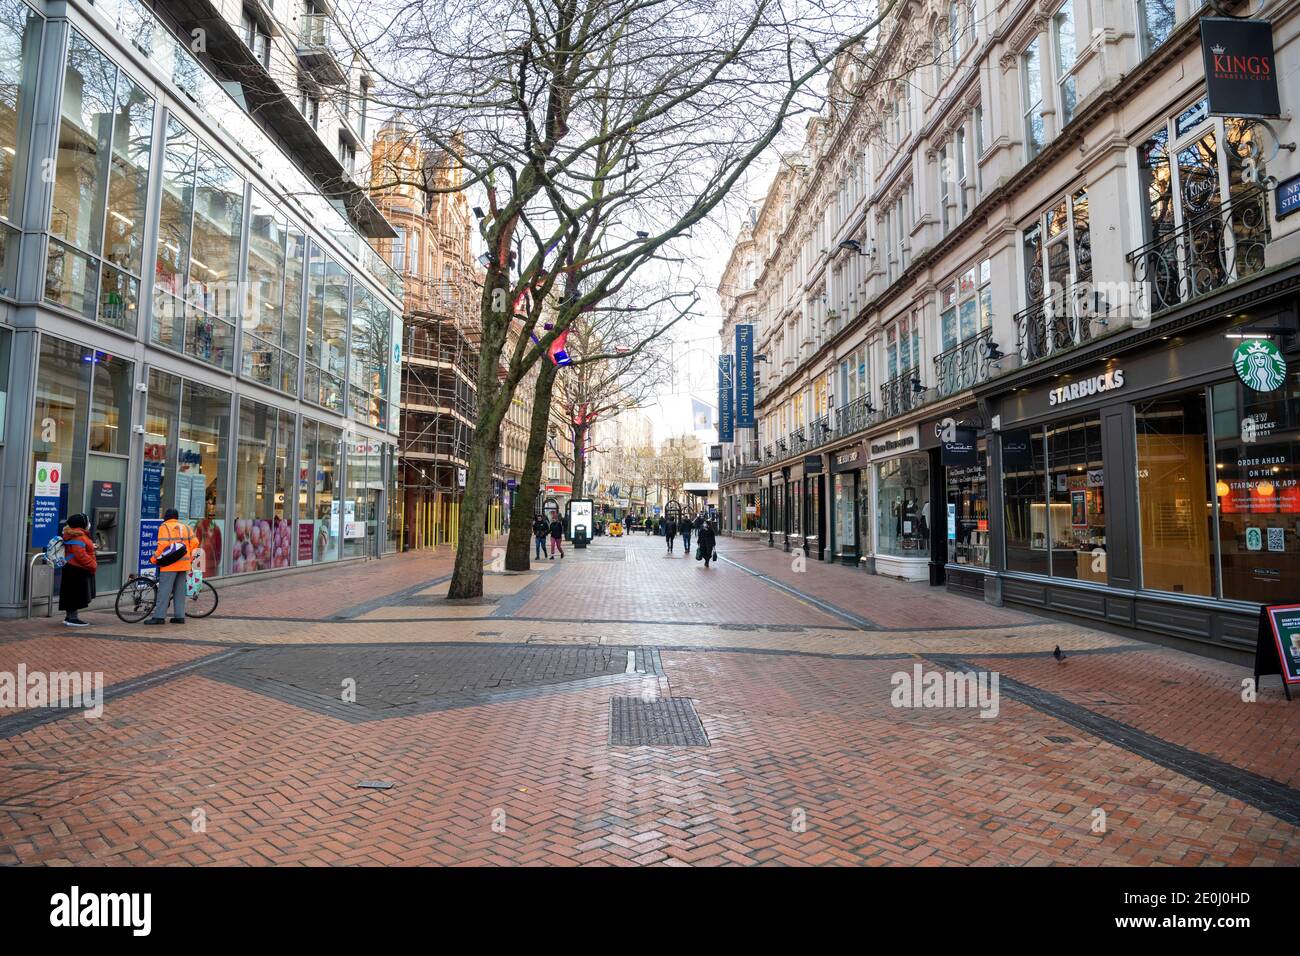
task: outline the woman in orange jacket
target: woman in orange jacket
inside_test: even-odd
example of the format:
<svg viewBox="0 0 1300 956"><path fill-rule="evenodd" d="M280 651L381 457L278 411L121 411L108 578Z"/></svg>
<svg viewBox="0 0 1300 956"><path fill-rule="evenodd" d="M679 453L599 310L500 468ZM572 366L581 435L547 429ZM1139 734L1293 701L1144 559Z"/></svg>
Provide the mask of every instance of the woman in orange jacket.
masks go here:
<svg viewBox="0 0 1300 956"><path fill-rule="evenodd" d="M185 624L186 579L192 566L191 560L199 544L192 530L178 519L178 511L169 508L164 514L164 523L159 527L157 546L150 562L158 566L158 593L153 616L144 623L151 625L163 625L169 603L174 605L172 623ZM179 557L160 565L160 559L174 552L179 553ZM176 551L183 546L183 552Z"/></svg>
<svg viewBox="0 0 1300 956"><path fill-rule="evenodd" d="M79 513L70 516L61 534L66 562L62 568L59 595L59 608L66 612L64 624L71 627L85 627L90 625L79 618L78 611L88 606L95 595L94 588L94 577L97 570L97 560L94 543L88 533L88 517Z"/></svg>

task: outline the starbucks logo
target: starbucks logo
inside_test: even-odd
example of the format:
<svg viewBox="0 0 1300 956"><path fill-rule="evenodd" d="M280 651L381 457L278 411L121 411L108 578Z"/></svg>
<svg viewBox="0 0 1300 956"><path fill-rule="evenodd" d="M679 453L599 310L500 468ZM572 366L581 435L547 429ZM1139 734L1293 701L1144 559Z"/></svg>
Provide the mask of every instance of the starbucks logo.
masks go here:
<svg viewBox="0 0 1300 956"><path fill-rule="evenodd" d="M1270 341L1262 339L1254 339L1242 343L1234 351L1233 361L1237 376L1243 384L1256 391L1267 392L1279 388L1285 380L1287 369L1286 363L1279 349Z"/></svg>

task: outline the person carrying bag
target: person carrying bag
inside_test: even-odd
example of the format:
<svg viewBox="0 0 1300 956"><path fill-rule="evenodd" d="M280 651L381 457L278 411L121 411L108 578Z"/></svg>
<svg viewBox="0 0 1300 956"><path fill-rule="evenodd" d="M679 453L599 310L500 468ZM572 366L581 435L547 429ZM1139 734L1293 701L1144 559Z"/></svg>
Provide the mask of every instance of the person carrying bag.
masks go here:
<svg viewBox="0 0 1300 956"><path fill-rule="evenodd" d="M162 625L169 605L174 605L172 624L185 624L185 604L188 580L192 567L192 556L197 549L198 543L193 531L178 519L178 511L169 508L164 515L164 523L158 528L158 543L151 561L158 569L158 596L152 617L144 623L151 625Z"/></svg>

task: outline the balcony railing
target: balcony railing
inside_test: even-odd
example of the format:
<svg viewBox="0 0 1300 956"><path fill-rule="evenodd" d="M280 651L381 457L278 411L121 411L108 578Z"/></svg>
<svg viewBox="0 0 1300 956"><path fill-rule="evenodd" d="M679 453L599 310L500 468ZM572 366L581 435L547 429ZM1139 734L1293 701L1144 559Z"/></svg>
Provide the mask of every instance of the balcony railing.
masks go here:
<svg viewBox="0 0 1300 956"><path fill-rule="evenodd" d="M1066 294L1063 289L1056 288L1041 299L1015 315L1013 320L1017 327L1018 347L1022 365L1078 346L1092 339L1091 325L1092 321L1083 303L1076 293Z"/></svg>
<svg viewBox="0 0 1300 956"><path fill-rule="evenodd" d="M916 391L913 382L919 379L919 369L914 366L902 372L880 386L881 402L880 414L883 420L901 415L921 405L924 391Z"/></svg>
<svg viewBox="0 0 1300 956"><path fill-rule="evenodd" d="M327 14L302 14L299 18L299 34L297 50L303 64L320 82L338 86L346 81L346 74L336 52L332 21Z"/></svg>
<svg viewBox="0 0 1300 956"><path fill-rule="evenodd" d="M992 360L989 356L992 330L988 328L981 331L974 337L959 343L934 358L938 396L945 397L970 388L987 380Z"/></svg>
<svg viewBox="0 0 1300 956"><path fill-rule="evenodd" d="M1127 257L1132 266L1133 278L1145 300L1143 314L1153 314L1261 271L1265 264L1265 249L1270 239L1266 191L1252 188L1229 201L1185 222L1180 226L1131 252Z"/></svg>
<svg viewBox="0 0 1300 956"><path fill-rule="evenodd" d="M829 414L812 421L808 427L808 448L814 448L819 447L834 438L834 426L833 417Z"/></svg>
<svg viewBox="0 0 1300 956"><path fill-rule="evenodd" d="M836 410L837 426L836 432L838 436L845 436L866 429L874 422L876 415L876 410L870 401L870 397L865 395L850 402L846 405Z"/></svg>

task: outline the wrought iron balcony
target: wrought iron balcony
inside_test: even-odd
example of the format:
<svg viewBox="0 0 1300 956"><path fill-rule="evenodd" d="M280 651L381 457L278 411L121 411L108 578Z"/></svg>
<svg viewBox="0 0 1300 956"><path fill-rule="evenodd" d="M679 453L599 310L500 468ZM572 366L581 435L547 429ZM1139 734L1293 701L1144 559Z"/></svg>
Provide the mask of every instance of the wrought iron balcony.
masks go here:
<svg viewBox="0 0 1300 956"><path fill-rule="evenodd" d="M1257 187L1253 188L1159 236L1130 253L1127 258L1131 264L1133 279L1143 300L1140 314L1153 314L1261 271L1265 264L1265 249L1270 239L1266 191Z"/></svg>
<svg viewBox="0 0 1300 956"><path fill-rule="evenodd" d="M1091 317L1076 294L1067 295L1062 288L1056 287L1041 299L1015 315L1013 319L1017 327L1018 347L1022 365L1078 346L1092 339Z"/></svg>
<svg viewBox="0 0 1300 956"><path fill-rule="evenodd" d="M837 425L836 432L837 436L845 436L865 429L875 422L876 410L870 401L870 397L865 395L836 410Z"/></svg>
<svg viewBox="0 0 1300 956"><path fill-rule="evenodd" d="M973 337L957 344L941 353L934 359L938 396L945 397L970 388L989 379L992 360L989 355L992 329L986 328Z"/></svg>
<svg viewBox="0 0 1300 956"><path fill-rule="evenodd" d="M912 383L919 378L919 368L912 366L880 386L881 400L880 415L882 420L898 416L920 406L923 402L924 391L917 391Z"/></svg>
<svg viewBox="0 0 1300 956"><path fill-rule="evenodd" d="M808 443L810 448L818 447L833 438L833 418L829 414L812 421L808 427Z"/></svg>
<svg viewBox="0 0 1300 956"><path fill-rule="evenodd" d="M788 453L794 455L802 454L811 447L811 446L804 428L798 428L790 433L787 441Z"/></svg>

